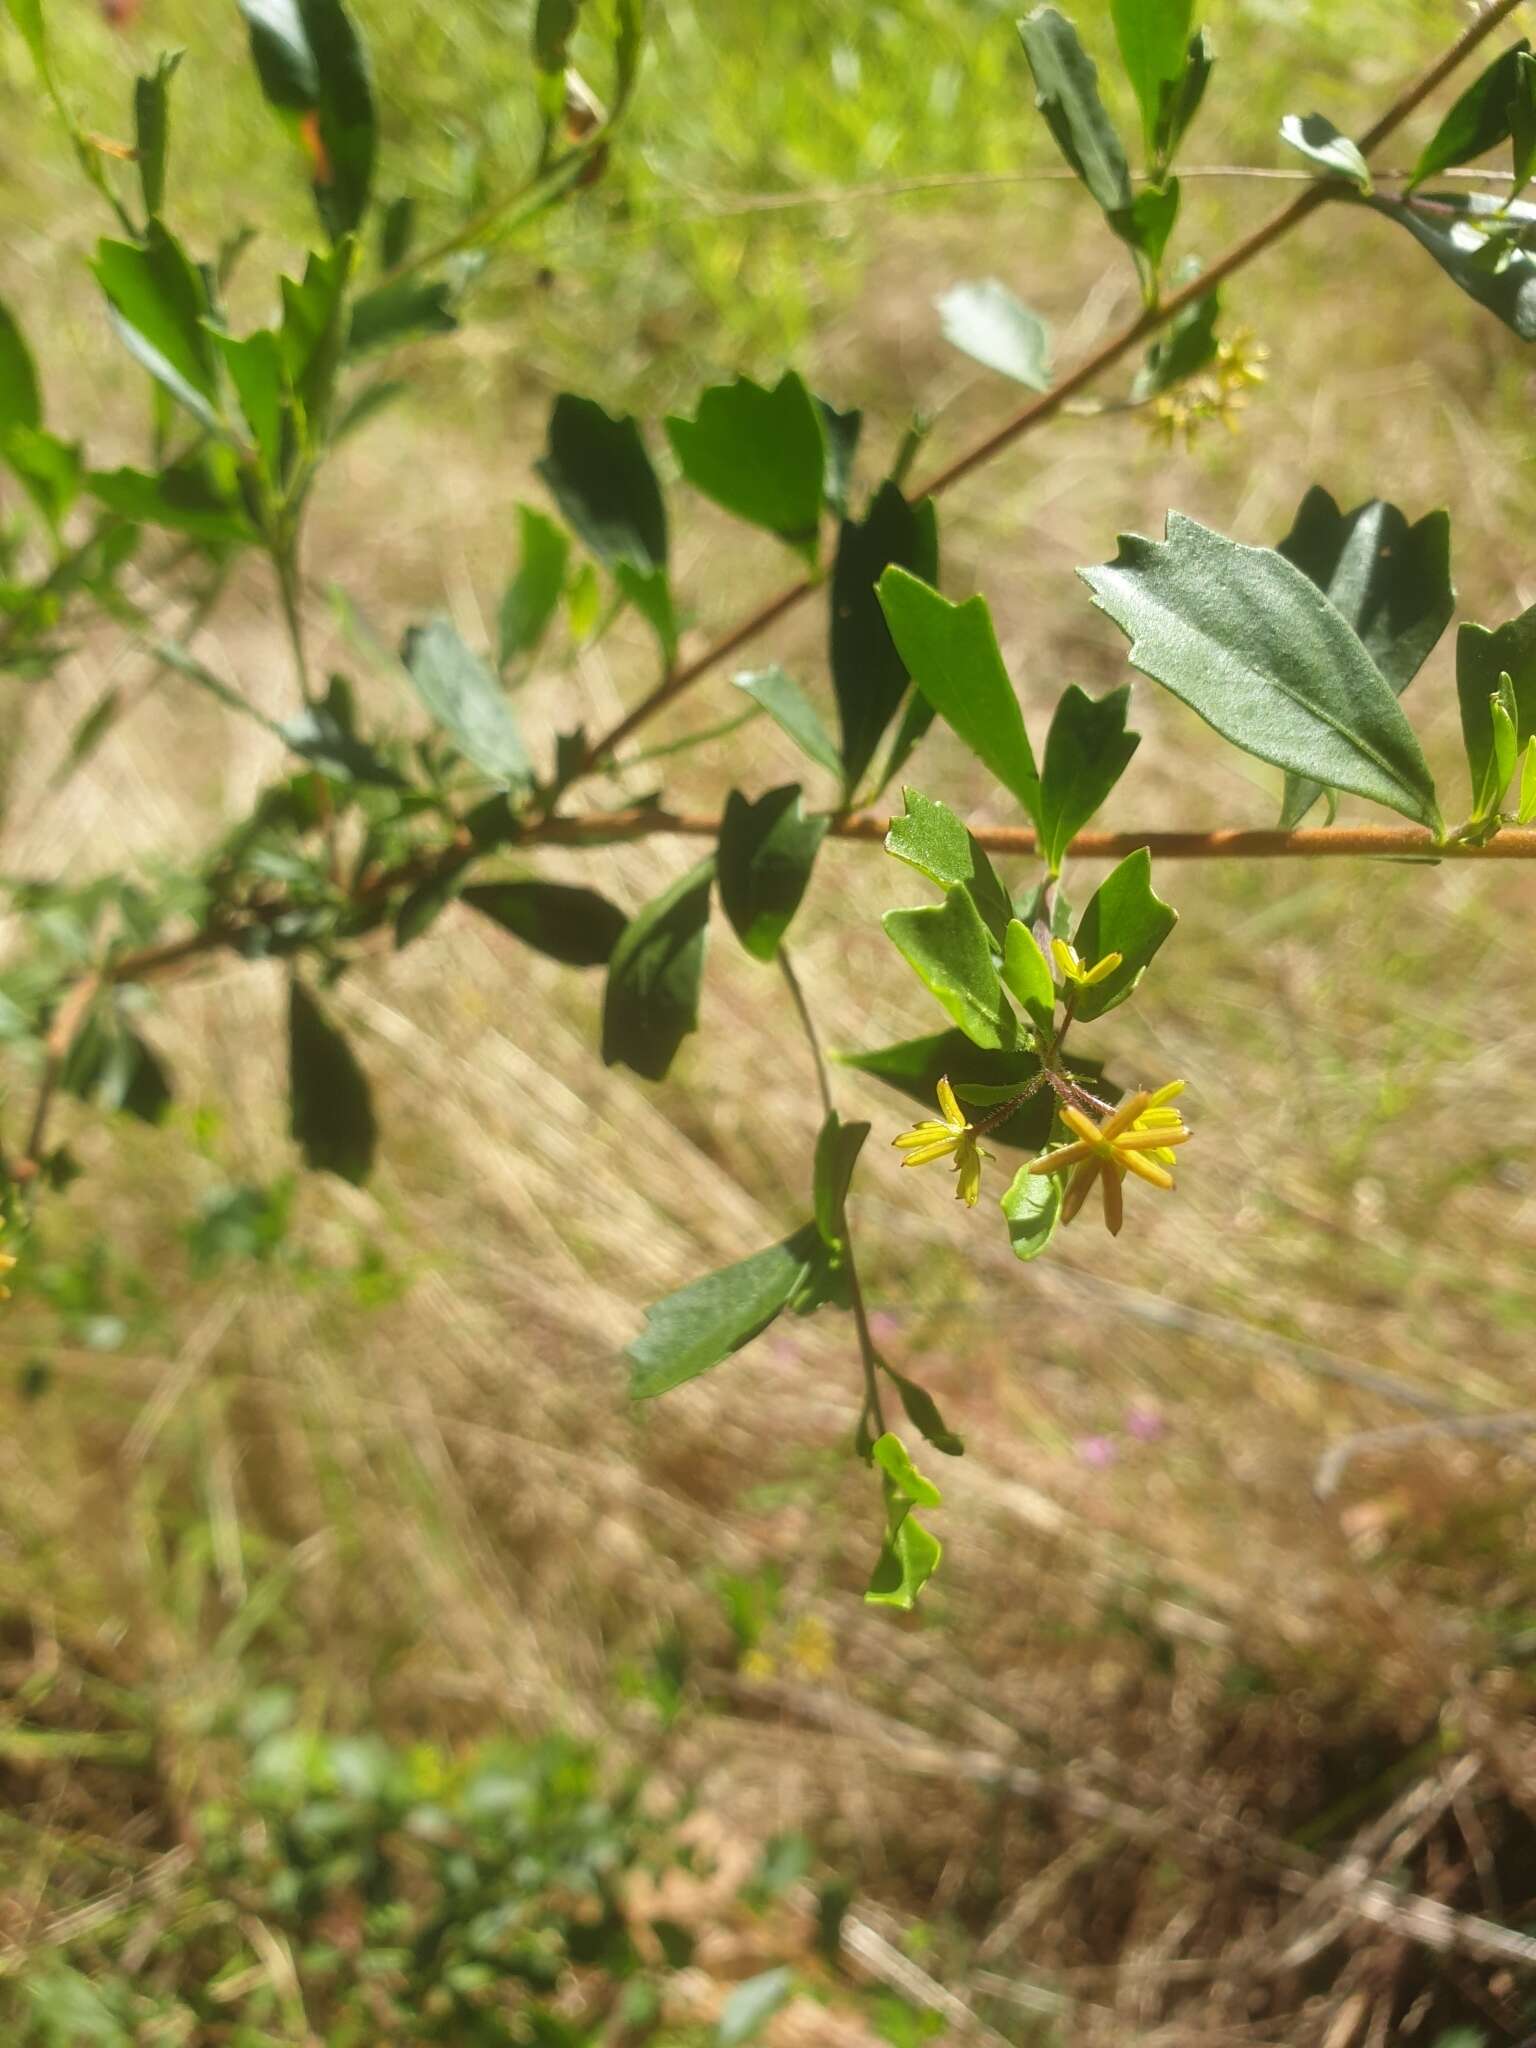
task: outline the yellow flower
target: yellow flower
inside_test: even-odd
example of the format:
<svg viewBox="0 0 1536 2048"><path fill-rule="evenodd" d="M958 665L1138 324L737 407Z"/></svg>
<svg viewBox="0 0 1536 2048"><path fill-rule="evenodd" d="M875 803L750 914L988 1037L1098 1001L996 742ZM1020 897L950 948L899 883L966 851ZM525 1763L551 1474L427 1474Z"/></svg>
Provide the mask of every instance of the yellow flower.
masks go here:
<svg viewBox="0 0 1536 2048"><path fill-rule="evenodd" d="M17 1258L11 1255L0 1253L0 1275L7 1273L17 1265ZM10 1299L10 1289L0 1282L0 1300ZM0 1230L5 1229L4 1219L0 1217Z"/></svg>
<svg viewBox="0 0 1536 2048"><path fill-rule="evenodd" d="M1172 1150L1193 1135L1166 1105L1183 1088L1183 1082L1170 1082L1152 1094L1143 1090L1130 1096L1099 1126L1073 1106L1064 1106L1059 1114L1076 1141L1031 1163L1031 1174L1054 1173L1076 1168L1061 1205L1064 1224L1076 1218L1096 1180L1101 1186L1105 1222L1112 1235L1119 1232L1123 1219L1122 1182L1128 1170L1162 1191L1174 1188Z"/></svg>
<svg viewBox="0 0 1536 2048"><path fill-rule="evenodd" d="M993 1156L980 1148L975 1131L962 1110L946 1076L938 1081L936 1094L943 1121L925 1119L893 1140L893 1144L907 1153L903 1166L919 1166L953 1154L957 1177L956 1198L973 1208L979 1196L982 1159Z"/></svg>
<svg viewBox="0 0 1536 2048"><path fill-rule="evenodd" d="M1062 979L1086 988L1103 981L1119 967L1123 956L1117 952L1106 954L1090 967L1086 966L1073 945L1057 936L1051 940L1052 955Z"/></svg>
<svg viewBox="0 0 1536 2048"><path fill-rule="evenodd" d="M1255 341L1251 328L1243 327L1234 331L1231 337L1218 343L1216 355L1218 380L1228 394L1267 381L1267 371L1262 367L1268 358L1269 351Z"/></svg>

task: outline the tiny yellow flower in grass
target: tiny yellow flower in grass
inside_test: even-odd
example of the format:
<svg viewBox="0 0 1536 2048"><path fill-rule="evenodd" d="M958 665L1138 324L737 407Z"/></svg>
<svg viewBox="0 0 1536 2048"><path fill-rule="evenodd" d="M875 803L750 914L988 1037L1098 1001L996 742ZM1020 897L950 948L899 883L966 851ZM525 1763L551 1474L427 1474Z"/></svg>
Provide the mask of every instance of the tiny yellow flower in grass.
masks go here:
<svg viewBox="0 0 1536 2048"><path fill-rule="evenodd" d="M907 1153L903 1166L919 1166L953 1154L957 1177L956 1198L973 1208L979 1196L982 1159L993 1156L980 1148L976 1134L961 1108L947 1077L938 1081L936 1094L943 1121L926 1119L894 1139L892 1144Z"/></svg>
<svg viewBox="0 0 1536 2048"><path fill-rule="evenodd" d="M1052 1174L1076 1168L1062 1201L1062 1223L1073 1221L1097 1181L1101 1186L1105 1223L1112 1234L1118 1234L1123 1220L1122 1182L1128 1171L1163 1191L1173 1189L1173 1148L1187 1141L1192 1134L1167 1105L1185 1084L1173 1081L1154 1092L1140 1091L1126 1098L1101 1126L1073 1106L1064 1106L1059 1114L1076 1141L1031 1163L1031 1174Z"/></svg>
<svg viewBox="0 0 1536 2048"><path fill-rule="evenodd" d="M15 1256L0 1252L0 1275L7 1273L15 1267L18 1261ZM11 1290L0 1281L0 1300L9 1299ZM0 1218L0 1230L5 1229L4 1220Z"/></svg>
<svg viewBox="0 0 1536 2048"><path fill-rule="evenodd" d="M1085 964L1073 945L1057 936L1051 940L1052 955L1063 980L1085 988L1091 987L1103 981L1121 965L1122 955L1116 951L1106 954L1091 966Z"/></svg>

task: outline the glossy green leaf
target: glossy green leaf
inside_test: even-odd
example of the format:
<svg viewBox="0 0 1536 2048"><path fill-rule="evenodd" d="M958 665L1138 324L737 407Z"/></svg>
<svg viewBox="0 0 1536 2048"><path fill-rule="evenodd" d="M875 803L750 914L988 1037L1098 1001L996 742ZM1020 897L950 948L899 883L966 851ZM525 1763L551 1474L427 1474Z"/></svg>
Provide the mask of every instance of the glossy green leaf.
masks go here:
<svg viewBox="0 0 1536 2048"><path fill-rule="evenodd" d="M740 673L732 678L734 685L754 699L810 759L840 779L843 768L837 749L813 706L799 686L781 667L774 666Z"/></svg>
<svg viewBox="0 0 1536 2048"><path fill-rule="evenodd" d="M1019 23L1019 32L1036 87L1036 101L1063 155L1108 217L1127 214L1133 200L1129 170L1123 148L1099 97L1096 68L1083 50L1074 25L1052 6L1040 6Z"/></svg>
<svg viewBox="0 0 1536 2048"><path fill-rule="evenodd" d="M1394 693L1400 697L1447 626L1454 609L1454 589L1451 581L1449 520L1445 512L1431 512L1412 525L1396 507L1375 499L1344 514L1326 491L1315 485L1303 500L1291 529L1277 549L1321 589L1355 632ZM1323 792L1320 783L1288 774L1280 822L1282 829L1293 829Z"/></svg>
<svg viewBox="0 0 1536 2048"><path fill-rule="evenodd" d="M1027 1262L1039 1256L1048 1248L1058 1223L1063 1193L1061 1175L1032 1174L1027 1163L1021 1166L1009 1188L999 1200L1007 1224L1010 1244L1016 1257Z"/></svg>
<svg viewBox="0 0 1536 2048"><path fill-rule="evenodd" d="M800 904L829 821L825 815L805 815L800 786L794 783L771 791L754 801L734 789L727 798L717 845L720 901L744 948L758 960L769 961L776 956L781 939Z"/></svg>
<svg viewBox="0 0 1536 2048"><path fill-rule="evenodd" d="M91 472L85 479L87 489L103 504L124 518L141 523L163 526L204 541L232 543L249 542L257 538L256 530L240 508L217 493L202 467L196 463L176 466L152 476L126 467L112 472Z"/></svg>
<svg viewBox="0 0 1536 2048"><path fill-rule="evenodd" d="M518 505L519 565L504 592L499 613L499 660L503 670L514 661L529 659L537 650L556 612L565 583L569 557L569 542L564 530L542 513L526 505Z"/></svg>
<svg viewBox="0 0 1536 2048"><path fill-rule="evenodd" d="M968 890L985 925L999 948L1013 911L1010 900L983 847L949 807L910 788L904 789L905 816L892 819L884 844L887 851L946 890L960 885Z"/></svg>
<svg viewBox="0 0 1536 2048"><path fill-rule="evenodd" d="M664 1079L683 1038L696 1028L707 933L709 898L715 863L710 857L684 875L631 920L613 950L606 986L602 1027L602 1056L605 1064L623 1063L649 1080Z"/></svg>
<svg viewBox="0 0 1536 2048"><path fill-rule="evenodd" d="M1003 993L987 931L968 888L959 886L947 889L943 905L888 911L881 920L888 936L949 1015L977 1046L1009 1050L1017 1041L1017 1021Z"/></svg>
<svg viewBox="0 0 1536 2048"><path fill-rule="evenodd" d="M862 779L909 686L910 666L895 643L876 591L882 575L893 563L932 583L938 576L937 526L932 500L909 503L895 482L887 479L874 494L862 520L842 521L831 579L829 651L834 693L840 719L842 768L850 794Z"/></svg>
<svg viewBox="0 0 1536 2048"><path fill-rule="evenodd" d="M794 1988L794 1972L787 1967L781 1966L755 1976L735 1986L726 1999L715 2032L715 2048L738 2048L740 2044L756 2039L768 2022L789 2000Z"/></svg>
<svg viewBox="0 0 1536 2048"><path fill-rule="evenodd" d="M404 664L426 709L468 761L492 778L513 787L532 781L532 767L517 725L495 676L481 659L470 651L450 622L441 617L408 632L401 652Z"/></svg>
<svg viewBox="0 0 1536 2048"><path fill-rule="evenodd" d="M918 1471L901 1440L892 1433L885 1433L873 1446L873 1460L904 1498L915 1505L938 1506L942 1501L941 1490Z"/></svg>
<svg viewBox="0 0 1536 2048"><path fill-rule="evenodd" d="M993 774L1015 796L1031 819L1039 819L1039 778L1021 710L999 650L986 601L978 595L961 604L952 604L921 580L896 566L879 579L879 598L895 644L922 694Z"/></svg>
<svg viewBox="0 0 1536 2048"><path fill-rule="evenodd" d="M1536 341L1536 254L1521 244L1536 215L1524 202L1512 202L1512 212L1503 200L1489 195L1438 192L1407 201L1378 194L1364 202L1406 229L1460 289L1502 321L1523 341Z"/></svg>
<svg viewBox="0 0 1536 2048"><path fill-rule="evenodd" d="M1050 967L1039 943L1028 925L1017 919L1012 919L1006 929L1002 968L1002 978L1007 989L1042 1033L1049 1035L1053 1027L1056 998L1056 989Z"/></svg>
<svg viewBox="0 0 1536 2048"><path fill-rule="evenodd" d="M248 26L252 55L265 98L282 113L314 118L312 190L321 220L333 242L355 229L366 211L370 195L376 147L376 119L367 49L341 0L237 0Z"/></svg>
<svg viewBox="0 0 1536 2048"><path fill-rule="evenodd" d="M33 358L21 330L6 306L0 301L0 441L15 426L36 430L41 425L42 415L39 387Z"/></svg>
<svg viewBox="0 0 1536 2048"><path fill-rule="evenodd" d="M284 409L287 396L287 377L282 351L275 332L259 329L240 339L219 330L210 330L211 338L229 376L251 440L260 455L269 476L275 480L281 478L284 446Z"/></svg>
<svg viewBox="0 0 1536 2048"><path fill-rule="evenodd" d="M818 1231L829 1248L837 1248L843 1237L843 1210L856 1162L872 1127L865 1121L844 1122L835 1110L828 1114L818 1135L814 1159L813 1184L813 1210Z"/></svg>
<svg viewBox="0 0 1536 2048"><path fill-rule="evenodd" d="M929 1444L947 1456L964 1456L964 1440L949 1427L932 1395L918 1383L897 1372L882 1361L885 1376L895 1388L907 1418Z"/></svg>
<svg viewBox="0 0 1536 2048"><path fill-rule="evenodd" d="M137 78L134 85L135 152L145 214L154 217L162 211L168 143L169 86L183 54L179 51L161 54L154 72Z"/></svg>
<svg viewBox="0 0 1536 2048"><path fill-rule="evenodd" d="M1040 788L1040 850L1052 873L1058 873L1070 841L1091 820L1119 780L1139 745L1140 735L1126 728L1131 693L1128 685L1095 701L1075 685L1069 685L1059 702L1047 737Z"/></svg>
<svg viewBox="0 0 1536 2048"><path fill-rule="evenodd" d="M536 466L567 521L591 552L610 569L623 561L647 576L667 566L667 521L660 489L635 421L631 417L613 418L592 400L561 393L551 413L546 453Z"/></svg>
<svg viewBox="0 0 1536 2048"><path fill-rule="evenodd" d="M666 432L688 483L728 511L777 535L784 542L814 556L822 501L826 451L819 408L799 374L789 371L771 391L744 377L703 392L694 420L673 416L665 421Z"/></svg>
<svg viewBox="0 0 1536 2048"><path fill-rule="evenodd" d="M204 281L177 242L157 220L149 222L143 245L101 240L92 268L107 298L118 336L142 367L210 431L222 432L213 341L205 323L210 310Z"/></svg>
<svg viewBox="0 0 1536 2048"><path fill-rule="evenodd" d="M998 279L956 284L936 302L945 339L983 365L1039 392L1049 388L1049 336L1045 323Z"/></svg>
<svg viewBox="0 0 1536 2048"><path fill-rule="evenodd" d="M537 950L572 967L606 966L628 922L618 907L592 889L537 879L521 879L468 886L461 891L461 901Z"/></svg>
<svg viewBox="0 0 1536 2048"><path fill-rule="evenodd" d="M1511 108L1523 87L1519 61L1531 48L1523 37L1491 63L1456 100L1425 147L1414 168L1408 191L1445 169L1463 165L1488 152L1510 137Z"/></svg>
<svg viewBox="0 0 1536 2048"><path fill-rule="evenodd" d="M1140 110L1148 159L1159 159L1164 102L1183 80L1192 25L1193 0L1110 0L1110 9L1122 60Z"/></svg>
<svg viewBox="0 0 1536 2048"><path fill-rule="evenodd" d="M1177 912L1155 895L1151 885L1150 854L1142 847L1124 859L1103 881L1084 911L1072 940L1080 957L1090 966L1111 953L1121 954L1121 965L1101 982L1077 990L1073 1014L1081 1022L1089 1022L1117 1006L1131 994L1151 960L1177 923Z"/></svg>
<svg viewBox="0 0 1536 2048"><path fill-rule="evenodd" d="M1382 802L1438 832L1441 828L1433 781L1417 741L1387 683L1354 632L1308 577L1275 551L1241 546L1177 513L1170 513L1163 543L1123 535L1115 562L1082 572L1099 605L1131 638L1130 661L1185 701L1227 739L1249 753L1299 775Z"/></svg>
<svg viewBox="0 0 1536 2048"><path fill-rule="evenodd" d="M637 1400L658 1396L718 1365L764 1331L804 1285L822 1248L816 1225L808 1222L784 1241L735 1264L712 1273L667 1296L647 1309L645 1327L625 1354L631 1370L630 1395Z"/></svg>
<svg viewBox="0 0 1536 2048"><path fill-rule="evenodd" d="M1496 732L1490 704L1508 678L1506 704L1515 725L1517 747L1536 733L1536 610L1535 606L1494 630L1470 623L1460 627L1456 645L1457 689L1474 806L1480 806L1482 794L1496 771Z"/></svg>
<svg viewBox="0 0 1536 2048"><path fill-rule="evenodd" d="M1372 178L1367 164L1357 145L1322 114L1315 112L1306 115L1288 114L1280 121L1280 138L1330 177L1342 177L1364 193L1372 191Z"/></svg>
<svg viewBox="0 0 1536 2048"><path fill-rule="evenodd" d="M309 1167L334 1173L356 1185L367 1178L373 1162L377 1133L368 1081L349 1045L306 985L296 977L290 980L288 1020L291 1132Z"/></svg>

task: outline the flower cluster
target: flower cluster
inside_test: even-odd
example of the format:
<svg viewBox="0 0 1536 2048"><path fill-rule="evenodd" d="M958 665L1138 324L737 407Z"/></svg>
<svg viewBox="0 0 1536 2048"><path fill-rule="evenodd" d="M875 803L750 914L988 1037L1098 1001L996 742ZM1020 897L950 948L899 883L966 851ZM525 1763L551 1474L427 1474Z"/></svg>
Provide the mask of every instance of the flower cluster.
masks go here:
<svg viewBox="0 0 1536 2048"><path fill-rule="evenodd" d="M1155 399L1150 416L1151 431L1166 446L1170 446L1182 435L1187 445L1192 445L1202 425L1219 420L1232 433L1239 431L1238 415L1246 404L1246 390L1265 382L1268 351L1255 341L1250 330L1243 328L1218 343L1212 370L1206 375L1189 378Z"/></svg>
<svg viewBox="0 0 1536 2048"><path fill-rule="evenodd" d="M1105 1223L1112 1234L1118 1234L1123 1222L1122 1184L1128 1171L1163 1191L1173 1190L1174 1149L1192 1136L1177 1112L1166 1106L1184 1089L1183 1081L1171 1081L1155 1092L1140 1091L1126 1098L1102 1124L1096 1124L1079 1109L1065 1104L1059 1114L1075 1141L1032 1162L1031 1174L1050 1174L1073 1170L1060 1211L1064 1224L1076 1218L1096 1182L1100 1185Z"/></svg>

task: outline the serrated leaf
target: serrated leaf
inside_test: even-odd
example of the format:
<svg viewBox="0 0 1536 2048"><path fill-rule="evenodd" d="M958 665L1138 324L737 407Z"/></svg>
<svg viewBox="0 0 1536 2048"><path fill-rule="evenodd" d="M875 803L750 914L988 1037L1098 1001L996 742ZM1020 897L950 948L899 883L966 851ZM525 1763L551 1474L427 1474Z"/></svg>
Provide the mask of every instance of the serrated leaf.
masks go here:
<svg viewBox="0 0 1536 2048"><path fill-rule="evenodd" d="M992 773L1015 796L1030 817L1038 822L1039 778L1021 710L1000 653L986 601L978 595L955 605L906 570L893 566L880 579L877 593L895 644L921 693Z"/></svg>
<svg viewBox="0 0 1536 2048"><path fill-rule="evenodd" d="M1241 546L1177 513L1170 513L1163 543L1123 535L1115 562L1081 572L1100 606L1131 638L1130 661L1181 698L1227 739L1249 753L1299 775L1381 802L1439 832L1442 827L1429 768L1390 688L1351 628L1306 575L1275 551Z"/></svg>
<svg viewBox="0 0 1536 2048"><path fill-rule="evenodd" d="M309 252L300 282L285 276L279 280L284 315L277 335L290 384L304 407L311 442L319 441L327 421L348 332L346 296L357 244L347 237L328 253Z"/></svg>
<svg viewBox="0 0 1536 2048"><path fill-rule="evenodd" d="M1182 81L1187 63L1193 12L1192 0L1111 0L1111 13L1122 60L1140 110L1148 157L1155 160L1160 156L1160 132L1165 98Z"/></svg>
<svg viewBox="0 0 1536 2048"><path fill-rule="evenodd" d="M551 414L546 452L536 466L568 523L592 553L610 569L626 562L645 576L667 567L667 516L657 480L634 418L610 416L594 401L566 393L557 398Z"/></svg>
<svg viewBox="0 0 1536 2048"><path fill-rule="evenodd" d="M1315 485L1307 494L1278 550L1317 585L1356 633L1395 695L1401 696L1440 637L1453 612L1455 595L1450 573L1449 517L1434 511L1411 525L1396 507L1375 499L1344 514L1326 491ZM1323 792L1321 784L1288 774L1280 822L1282 829L1293 829Z"/></svg>
<svg viewBox="0 0 1536 2048"><path fill-rule="evenodd" d="M576 968L607 965L627 922L622 911L602 895L588 888L532 878L466 886L460 893L464 903L538 951Z"/></svg>
<svg viewBox="0 0 1536 2048"><path fill-rule="evenodd" d="M142 246L102 239L91 267L109 303L115 329L129 352L170 394L214 434L223 433L213 346L205 323L210 309L203 280L180 246L158 220L149 221Z"/></svg>
<svg viewBox="0 0 1536 2048"><path fill-rule="evenodd" d="M1069 685L1059 702L1047 737L1040 788L1040 850L1052 873L1058 873L1070 841L1090 821L1119 780L1139 745L1140 735L1126 728L1131 693L1128 685L1095 701L1075 685Z"/></svg>
<svg viewBox="0 0 1536 2048"><path fill-rule="evenodd" d="M1103 107L1099 94L1096 68L1083 49L1074 26L1052 6L1040 6L1017 25L1036 88L1036 101L1064 157L1108 217L1126 213L1133 202L1129 170L1123 147Z"/></svg>
<svg viewBox="0 0 1536 2048"><path fill-rule="evenodd" d="M697 865L636 915L619 938L610 961L603 1012L602 1057L607 1066L622 1062L649 1080L664 1078L683 1038L695 1029L707 935L709 898L715 863L712 857Z"/></svg>
<svg viewBox="0 0 1536 2048"><path fill-rule="evenodd" d="M949 1015L978 1047L1009 1050L1017 1043L1017 1020L1003 993L986 928L968 889L962 886L948 889L942 905L888 911L881 920L888 936Z"/></svg>
<svg viewBox="0 0 1536 2048"><path fill-rule="evenodd" d="M1016 918L1007 925L1003 955L1002 976L1005 986L1042 1033L1050 1035L1054 1020L1056 989L1049 965L1030 927Z"/></svg>
<svg viewBox="0 0 1536 2048"><path fill-rule="evenodd" d="M892 819L884 844L887 851L946 890L958 886L968 889L984 924L1000 948L1012 912L1010 900L983 847L949 807L909 787L903 791L906 815Z"/></svg>
<svg viewBox="0 0 1536 2048"><path fill-rule="evenodd" d="M1113 952L1121 955L1121 964L1101 982L1077 989L1073 1015L1082 1023L1094 1020L1127 999L1158 949L1177 924L1177 911L1157 897L1151 886L1150 854L1141 847L1127 857L1105 878L1084 911L1072 941L1079 955L1090 966Z"/></svg>
<svg viewBox="0 0 1536 2048"><path fill-rule="evenodd" d="M813 1210L818 1231L829 1248L836 1248L841 1242L844 1204L857 1160L871 1129L867 1122L845 1122L832 1110L822 1125L815 1150L813 1176Z"/></svg>
<svg viewBox="0 0 1536 2048"><path fill-rule="evenodd" d="M1511 108L1521 89L1520 58L1530 52L1529 40L1522 38L1491 63L1456 100L1421 153L1407 188L1410 193L1429 176L1467 163L1493 149L1509 137Z"/></svg>
<svg viewBox="0 0 1536 2048"><path fill-rule="evenodd" d="M744 377L702 393L694 420L671 415L664 426L687 482L727 511L778 536L785 543L814 556L822 502L826 454L821 415L800 375L789 371L771 391Z"/></svg>
<svg viewBox="0 0 1536 2048"><path fill-rule="evenodd" d="M935 513L931 499L909 504L895 481L887 480L877 489L862 519L842 521L831 579L829 649L833 686L841 727L841 762L846 787L851 794L870 765L883 735L899 709L912 671L895 642L876 589L892 563L933 582L938 575L938 545Z"/></svg>
<svg viewBox="0 0 1536 2048"><path fill-rule="evenodd" d="M403 662L425 707L467 761L492 778L511 787L531 784L532 767L515 721L495 676L467 646L449 621L441 617L407 632L402 651Z"/></svg>
<svg viewBox="0 0 1536 2048"><path fill-rule="evenodd" d="M297 977L290 980L288 1024L291 1132L310 1168L330 1171L357 1185L366 1179L371 1169L377 1137L369 1084L346 1039L326 1015L315 996Z"/></svg>
<svg viewBox="0 0 1536 2048"><path fill-rule="evenodd" d="M237 0L248 26L252 56L265 98L277 111L311 119L310 155L313 193L321 221L334 243L358 226L369 203L376 147L376 119L367 49L341 0Z"/></svg>
<svg viewBox="0 0 1536 2048"><path fill-rule="evenodd" d="M136 78L134 89L135 155L146 216L157 216L162 210L168 144L169 84L181 61L181 51L162 53L153 73Z"/></svg>
<svg viewBox="0 0 1536 2048"><path fill-rule="evenodd" d="M744 948L758 960L771 961L802 898L829 821L826 816L805 814L799 784L780 787L753 801L737 790L729 792L716 848L721 903Z"/></svg>
<svg viewBox="0 0 1536 2048"><path fill-rule="evenodd" d="M1322 114L1315 111L1307 115L1287 114L1282 118L1279 131L1281 139L1331 177L1342 177L1364 194L1372 191L1372 178L1367 164L1357 145Z"/></svg>
<svg viewBox="0 0 1536 2048"><path fill-rule="evenodd" d="M1404 227L1462 291L1501 320L1523 341L1536 341L1536 256L1516 239L1529 230L1529 219L1509 218L1505 202L1489 195L1435 192L1407 200L1376 194L1363 203ZM1434 207L1433 216L1421 209Z"/></svg>
<svg viewBox="0 0 1536 2048"><path fill-rule="evenodd" d="M799 686L781 667L772 667L739 673L731 680L763 708L810 759L840 778L843 770L839 754L814 707Z"/></svg>
<svg viewBox="0 0 1536 2048"><path fill-rule="evenodd" d="M1009 1188L1000 1199L1000 1206L1007 1222L1010 1244L1015 1256L1025 1262L1038 1257L1047 1249L1058 1223L1064 1184L1060 1175L1033 1174L1026 1163L1021 1166Z"/></svg>
<svg viewBox="0 0 1536 2048"><path fill-rule="evenodd" d="M1475 806L1495 767L1495 734L1490 701L1499 692L1502 677L1510 678L1510 705L1520 746L1536 733L1536 610L1536 606L1493 630L1471 623L1461 625L1456 640L1456 675L1462 730Z"/></svg>
<svg viewBox="0 0 1536 2048"><path fill-rule="evenodd" d="M537 650L558 607L568 568L569 542L562 528L531 506L518 505L519 567L504 591L499 614L499 660L503 670L513 661L530 658Z"/></svg>
<svg viewBox="0 0 1536 2048"><path fill-rule="evenodd" d="M993 278L955 285L936 301L944 338L978 362L1032 389L1045 392L1049 387L1049 339L1046 324L1001 281Z"/></svg>
<svg viewBox="0 0 1536 2048"><path fill-rule="evenodd" d="M646 1326L625 1353L631 1370L630 1395L635 1400L653 1398L713 1368L761 1334L783 1310L807 1280L822 1243L814 1224L807 1222L786 1240L735 1264L716 1271L667 1296L646 1310Z"/></svg>

